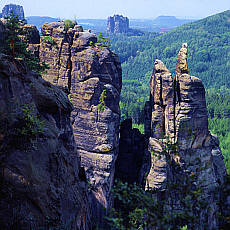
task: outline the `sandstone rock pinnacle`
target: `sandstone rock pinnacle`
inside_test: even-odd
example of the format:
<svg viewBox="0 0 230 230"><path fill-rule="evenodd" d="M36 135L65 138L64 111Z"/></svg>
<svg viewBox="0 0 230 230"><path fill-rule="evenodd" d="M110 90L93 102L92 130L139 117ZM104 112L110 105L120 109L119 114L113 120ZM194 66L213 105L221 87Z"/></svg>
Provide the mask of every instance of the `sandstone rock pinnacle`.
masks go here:
<svg viewBox="0 0 230 230"><path fill-rule="evenodd" d="M196 185L202 186L202 199L207 202L207 207L199 212L198 223L195 229L202 229L202 224L208 221L208 229L218 229L218 217L216 214L220 209L219 203L220 195L220 189L223 184L226 170L222 154L217 140L215 136L211 135L208 129L208 116L206 106L204 86L199 78L189 75L187 60L187 44L183 43L178 55L175 75L174 80L171 74L162 62L158 60L154 63L154 68L150 83L150 101L146 108L147 114L144 116L147 118L145 126L147 135L150 135L149 144L149 150L152 154L151 159L151 167L148 179L148 188L159 191L165 191L166 197L170 197L172 203L174 203L177 210L183 209L183 205L179 203L180 198L178 196L174 201L172 197L175 196L173 189L168 189L168 184L181 183L179 178L188 178L192 175L196 177ZM172 146L170 150L169 146Z"/></svg>
<svg viewBox="0 0 230 230"><path fill-rule="evenodd" d="M12 4L7 4L9 5L5 5L2 11L1 17L4 17L2 18L10 16L12 10L14 16L19 16L17 17L21 20L25 19L24 11L23 6Z"/></svg>
<svg viewBox="0 0 230 230"><path fill-rule="evenodd" d="M111 205L111 195L110 190L113 182L115 166L115 162L118 153L119 138L120 110L119 105L121 86L121 79L122 75L120 62L118 56L110 51L106 46L96 44L97 38L95 34L83 31L79 26L73 25L68 28L61 22L44 24L41 31L40 59L48 64L51 68L42 77L53 84L65 87L69 93L69 97L74 107L72 114L72 121L75 140L77 145L77 149L81 157L81 161L86 170L86 174L91 191L91 196L94 220L102 223L105 210L109 209Z"/></svg>
<svg viewBox="0 0 230 230"><path fill-rule="evenodd" d="M115 15L112 17L113 16L108 17L107 26L107 32L110 33L127 33L129 30L129 19L126 17L121 16L123 15Z"/></svg>

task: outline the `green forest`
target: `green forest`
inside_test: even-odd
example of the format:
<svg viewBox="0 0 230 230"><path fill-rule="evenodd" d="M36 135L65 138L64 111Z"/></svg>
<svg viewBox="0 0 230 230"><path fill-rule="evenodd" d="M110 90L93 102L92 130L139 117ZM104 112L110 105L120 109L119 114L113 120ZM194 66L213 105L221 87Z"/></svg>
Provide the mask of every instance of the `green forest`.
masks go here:
<svg viewBox="0 0 230 230"><path fill-rule="evenodd" d="M183 42L188 43L188 65L190 74L201 79L206 89L206 98L209 117L209 128L211 132L219 137L221 147L229 173L230 173L230 44L230 12L229 10L222 13L191 23L183 25L162 35L157 33L144 33L138 36L127 35L123 34L111 36L111 49L119 55L122 64L123 76L123 82L120 105L122 114L121 116L122 120L131 117L138 128L143 132L143 111L144 105L149 97L149 83L155 59L159 59L163 61L171 72L173 74L175 70L177 54Z"/></svg>

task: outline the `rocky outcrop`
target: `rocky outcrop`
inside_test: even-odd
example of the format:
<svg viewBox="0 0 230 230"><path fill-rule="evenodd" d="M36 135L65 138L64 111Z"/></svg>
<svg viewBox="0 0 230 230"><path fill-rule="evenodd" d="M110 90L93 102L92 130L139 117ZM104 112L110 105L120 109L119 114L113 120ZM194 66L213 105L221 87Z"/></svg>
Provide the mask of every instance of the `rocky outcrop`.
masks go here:
<svg viewBox="0 0 230 230"><path fill-rule="evenodd" d="M34 25L30 25L26 24L27 25L23 25L20 32L18 33L22 36L24 36L21 38L25 38L26 36L26 42L29 44L40 44L40 37L38 29Z"/></svg>
<svg viewBox="0 0 230 230"><path fill-rule="evenodd" d="M116 15L108 17L107 26L107 32L110 33L127 33L129 30L129 19L126 17L121 16L123 15Z"/></svg>
<svg viewBox="0 0 230 230"><path fill-rule="evenodd" d="M4 25L0 19L0 42L2 42L5 36L5 31L6 33Z"/></svg>
<svg viewBox="0 0 230 230"><path fill-rule="evenodd" d="M86 175L91 191L93 214L95 221L99 223L103 222L104 210L108 210L111 205L111 196L110 191L113 181L114 176L115 162L118 152L118 138L120 119L120 112L119 105L121 86L121 69L120 62L116 54L112 53L109 49L101 44L97 43L97 37L93 34L89 32L83 32L82 27L74 23L68 28L63 21L57 23L52 23L44 24L41 31L40 59L48 64L50 68L44 76L42 77L53 84L65 87L69 93L69 97L74 107L72 114L72 121L75 139L78 151L81 156L81 161L86 170Z"/></svg>
<svg viewBox="0 0 230 230"><path fill-rule="evenodd" d="M221 194L220 189L223 184L226 173L223 157L220 150L217 137L211 135L208 129L208 118L205 97L205 91L202 83L200 79L194 76L190 76L187 64L187 44L184 43L178 54L176 70L174 79L169 71L159 59L155 61L153 74L151 79L150 88L150 101L146 108L146 132L150 135L149 144L149 150L151 153L151 169L148 178L148 188L157 191L163 191L167 209L176 211L185 210L184 202L184 198L193 194L198 191L200 191L198 198L206 205L202 208L192 209L192 214L197 217L192 225L187 228L204 229L217 229L219 224L218 221L218 213L220 209L219 203ZM192 205L196 202L195 207L200 207L197 200L190 201ZM180 187L181 191L179 192L171 185L176 185Z"/></svg>
<svg viewBox="0 0 230 230"><path fill-rule="evenodd" d="M137 128L132 129L132 119L125 119L121 124L120 131L119 150L119 154L116 163L115 178L120 180L124 182L135 183L144 186L146 177L148 175L150 168L150 155L147 149L148 144L147 140L144 135L140 133L140 132Z"/></svg>
<svg viewBox="0 0 230 230"><path fill-rule="evenodd" d="M28 49L38 58L39 58L40 40L40 35L38 30L36 26L32 25L31 25L26 24L21 27L21 31L19 32L21 39L27 43L28 43Z"/></svg>
<svg viewBox="0 0 230 230"><path fill-rule="evenodd" d="M12 4L7 4L9 5L5 5L2 11L1 17L5 18L6 17L10 16L10 15L12 11L14 16L19 16L17 17L21 20L25 19L24 13L23 6Z"/></svg>
<svg viewBox="0 0 230 230"><path fill-rule="evenodd" d="M20 38L23 42L27 43L27 48L32 51L34 55L38 58L39 58L40 39L40 35L38 29L33 25L29 25L24 23L20 23L20 29L18 33ZM7 33L8 33L5 27L5 25L7 22L7 20L2 18L0 18L0 41L3 41L4 37L7 37Z"/></svg>
<svg viewBox="0 0 230 230"><path fill-rule="evenodd" d="M27 71L23 63L2 54L0 54L0 168L0 211L0 223L1 229L11 230L14 229L58 229L65 228L78 230L81 229L90 229L91 218L87 195L87 183L84 175L84 171L80 164L80 159L75 144L70 116L73 106L69 101L67 95L59 88L42 79L39 75Z"/></svg>

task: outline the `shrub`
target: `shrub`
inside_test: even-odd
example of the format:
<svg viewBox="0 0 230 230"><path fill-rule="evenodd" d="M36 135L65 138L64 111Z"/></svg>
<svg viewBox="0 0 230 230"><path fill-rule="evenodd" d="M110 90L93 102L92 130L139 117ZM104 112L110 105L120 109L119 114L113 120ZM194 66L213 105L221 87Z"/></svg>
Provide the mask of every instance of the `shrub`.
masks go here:
<svg viewBox="0 0 230 230"><path fill-rule="evenodd" d="M101 31L98 36L96 45L98 45L102 47L105 46L105 47L109 47L110 49L111 45L111 41L110 37L104 37L104 35Z"/></svg>
<svg viewBox="0 0 230 230"><path fill-rule="evenodd" d="M64 24L67 29L71 27L75 24L75 22L71 20L64 20Z"/></svg>
<svg viewBox="0 0 230 230"><path fill-rule="evenodd" d="M106 106L105 103L106 94L105 96L106 90L103 90L103 91L100 96L99 100L99 104L97 106L97 111L100 112L104 112L105 106Z"/></svg>
<svg viewBox="0 0 230 230"><path fill-rule="evenodd" d="M43 41L44 41L52 45L54 44L54 42L51 36L43 36Z"/></svg>

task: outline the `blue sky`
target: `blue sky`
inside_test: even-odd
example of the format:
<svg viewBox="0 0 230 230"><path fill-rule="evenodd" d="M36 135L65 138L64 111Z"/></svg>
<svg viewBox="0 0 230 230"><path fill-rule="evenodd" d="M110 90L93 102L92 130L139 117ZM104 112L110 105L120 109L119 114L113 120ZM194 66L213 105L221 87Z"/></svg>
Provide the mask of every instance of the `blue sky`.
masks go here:
<svg viewBox="0 0 230 230"><path fill-rule="evenodd" d="M77 18L106 18L111 15L116 14L122 14L130 18L155 18L161 15L171 15L183 18L201 18L230 9L230 0L0 0L0 9L2 9L4 5L11 3L23 5L26 16L47 16L72 19Z"/></svg>

